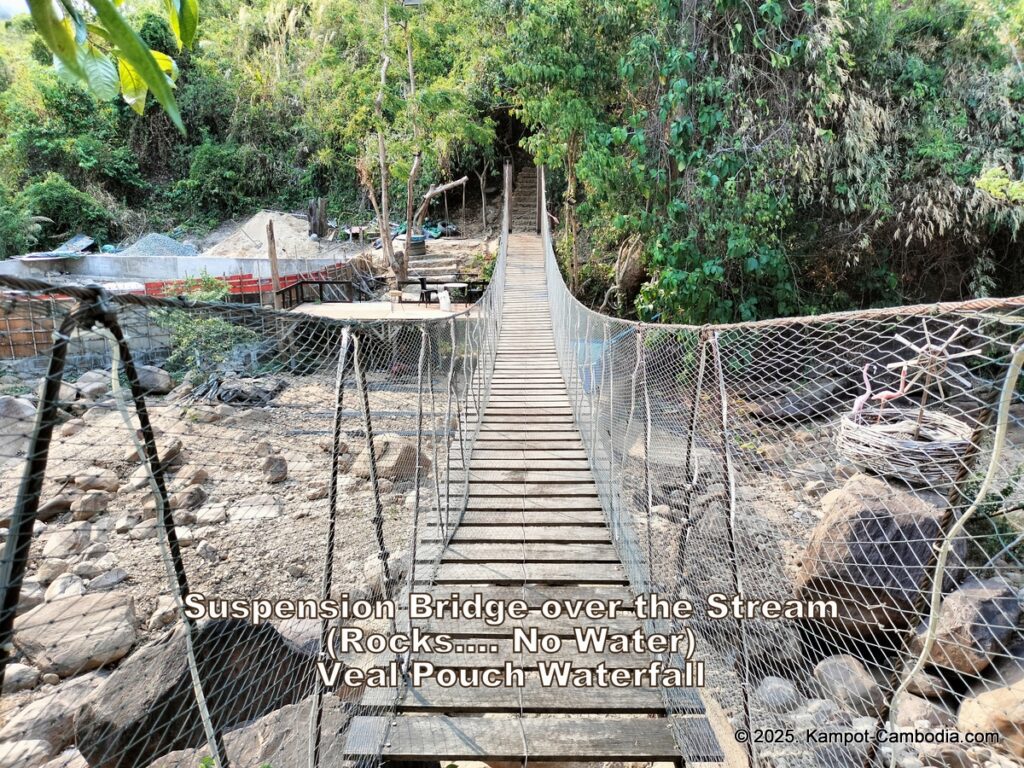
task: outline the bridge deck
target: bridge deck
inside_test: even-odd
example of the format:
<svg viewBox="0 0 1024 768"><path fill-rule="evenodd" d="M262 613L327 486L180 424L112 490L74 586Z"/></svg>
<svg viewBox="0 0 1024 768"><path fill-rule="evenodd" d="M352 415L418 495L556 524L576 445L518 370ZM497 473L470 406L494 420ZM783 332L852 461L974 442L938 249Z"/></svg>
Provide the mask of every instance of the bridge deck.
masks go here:
<svg viewBox="0 0 1024 768"><path fill-rule="evenodd" d="M468 467L453 467L453 473L469 472L469 503L463 521L441 560L431 591L526 599L533 608L545 599L614 598L632 604L626 574L614 550L558 365L547 300L542 243L538 236L514 235L509 243L503 319L489 401L480 417L481 431ZM686 714L667 716L660 689L542 687L535 672L528 672L525 688L498 689L424 686L407 691L394 718L359 716L352 722L347 753L374 754L383 743L383 757L388 760L593 761L664 760L678 762L717 762L723 760L705 716L700 697L692 690ZM577 668L604 663L610 668L643 668L654 659L646 654L605 655L577 652L570 622L543 618L537 610L526 620L494 629L481 622L434 622L430 629L484 645L486 653L477 649L435 659L440 666L499 667L507 660L535 670L538 659L511 654L511 626L535 627L567 638L562 651L542 660L570 660ZM633 631L639 624L627 611L625 616L585 622L615 632ZM362 702L366 708L386 706L392 691L367 691ZM437 534L428 527L422 540L437 543Z"/></svg>

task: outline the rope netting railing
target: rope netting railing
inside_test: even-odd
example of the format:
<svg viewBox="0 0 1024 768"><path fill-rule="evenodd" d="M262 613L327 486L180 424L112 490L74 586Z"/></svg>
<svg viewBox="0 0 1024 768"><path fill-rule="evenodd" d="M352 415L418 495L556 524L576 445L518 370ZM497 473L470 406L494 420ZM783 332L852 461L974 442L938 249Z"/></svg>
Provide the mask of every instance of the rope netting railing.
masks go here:
<svg viewBox="0 0 1024 768"><path fill-rule="evenodd" d="M606 317L582 306L564 286L546 214L541 224L558 358L610 529L634 590L693 602L693 615L688 620L648 625L648 631L693 631L693 657L704 663L708 709L721 708L750 758L763 765L953 765L1024 766L1024 409L1019 366L1024 355L1024 298L900 308L720 326L648 325ZM665 688L668 713L684 711L679 689Z"/></svg>
<svg viewBox="0 0 1024 768"><path fill-rule="evenodd" d="M252 306L109 294L100 289L0 278L0 536L3 540L0 628L0 766L83 765L107 768L234 766L241 768L376 764L386 733L371 750L346 755L347 726L365 688L344 675L378 669L392 675L363 714L390 715L404 690L406 654L374 644L409 623L402 604L413 582L428 581L467 504L466 475L447 468L464 466L480 428L475 419L488 397L501 316L508 215L507 195L499 253L485 297L464 312L422 320L391 318L357 323Z"/></svg>

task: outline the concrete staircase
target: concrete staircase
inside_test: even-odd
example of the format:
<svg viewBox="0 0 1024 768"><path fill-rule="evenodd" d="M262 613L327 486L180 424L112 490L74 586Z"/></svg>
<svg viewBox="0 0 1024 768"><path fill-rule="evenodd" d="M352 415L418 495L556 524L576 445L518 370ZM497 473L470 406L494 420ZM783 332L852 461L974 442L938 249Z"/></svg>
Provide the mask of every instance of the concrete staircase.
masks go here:
<svg viewBox="0 0 1024 768"><path fill-rule="evenodd" d="M537 232L536 214L537 200L537 167L532 165L525 165L517 174L513 188L513 193L511 203L511 218L510 227L512 232Z"/></svg>

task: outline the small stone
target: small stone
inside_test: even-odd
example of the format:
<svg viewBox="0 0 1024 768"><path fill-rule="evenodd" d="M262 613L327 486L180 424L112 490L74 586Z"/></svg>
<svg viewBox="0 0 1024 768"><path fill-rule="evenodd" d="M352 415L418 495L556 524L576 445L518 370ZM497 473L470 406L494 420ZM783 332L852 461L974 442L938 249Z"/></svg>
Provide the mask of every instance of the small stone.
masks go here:
<svg viewBox="0 0 1024 768"><path fill-rule="evenodd" d="M256 444L255 451L257 457L268 457L273 455L277 452L275 450L269 441L261 441Z"/></svg>
<svg viewBox="0 0 1024 768"><path fill-rule="evenodd" d="M156 537L158 532L158 521L154 518L150 519L144 520L139 523L129 531L129 538L135 540L144 540Z"/></svg>
<svg viewBox="0 0 1024 768"><path fill-rule="evenodd" d="M140 520L139 516L127 515L119 518L115 521L115 532L123 534L128 533Z"/></svg>
<svg viewBox="0 0 1024 768"><path fill-rule="evenodd" d="M176 527L175 531L179 546L186 548L193 546L194 542L194 536L191 529L183 527Z"/></svg>
<svg viewBox="0 0 1024 768"><path fill-rule="evenodd" d="M56 558L52 558L41 561L36 572L36 578L42 584L47 585L66 572L69 568L69 564L67 560Z"/></svg>
<svg viewBox="0 0 1024 768"><path fill-rule="evenodd" d="M42 584L36 578L27 578L23 581L19 596L19 600L17 608L18 614L23 613L43 603L45 595L45 590Z"/></svg>
<svg viewBox="0 0 1024 768"><path fill-rule="evenodd" d="M262 468L264 479L267 483L276 484L284 481L288 475L288 467L286 459L280 455L273 455L265 457Z"/></svg>
<svg viewBox="0 0 1024 768"><path fill-rule="evenodd" d="M203 540L196 548L196 554L200 557L211 562L219 562L220 556L216 549L207 541Z"/></svg>
<svg viewBox="0 0 1024 768"><path fill-rule="evenodd" d="M230 519L232 523L243 522L249 522L280 517L283 512L282 502L277 498L268 494L262 494L242 499L233 505L230 512Z"/></svg>
<svg viewBox="0 0 1024 768"><path fill-rule="evenodd" d="M793 683L783 678L772 676L766 676L756 690L756 698L770 711L779 713L792 711L803 703L803 697Z"/></svg>
<svg viewBox="0 0 1024 768"><path fill-rule="evenodd" d="M41 556L45 558L51 557L64 558L78 555L85 551L92 542L93 528L91 523L84 521L78 521L65 526L58 531L45 533Z"/></svg>
<svg viewBox="0 0 1024 768"><path fill-rule="evenodd" d="M60 684L60 678L58 674L52 673L47 673L42 675L41 682L45 685L50 685L52 686Z"/></svg>
<svg viewBox="0 0 1024 768"><path fill-rule="evenodd" d="M101 591L109 589L119 584L127 579L128 575L124 569L119 568L115 568L102 574L89 582L88 587L90 591Z"/></svg>
<svg viewBox="0 0 1024 768"><path fill-rule="evenodd" d="M168 394L174 387L173 381L169 373L158 367L146 365L140 365L135 367L139 378L139 382L144 392L152 394Z"/></svg>
<svg viewBox="0 0 1024 768"><path fill-rule="evenodd" d="M83 595L86 590L83 580L78 576L71 573L65 573L55 579L47 589L44 598L46 602Z"/></svg>
<svg viewBox="0 0 1024 768"><path fill-rule="evenodd" d="M817 439L815 435L812 431L804 429L798 429L793 432L791 437L792 437L793 442L804 445L814 443Z"/></svg>
<svg viewBox="0 0 1024 768"><path fill-rule="evenodd" d="M104 555L95 561L95 565L103 572L110 570L116 567L118 562L116 557L111 553L109 553Z"/></svg>
<svg viewBox="0 0 1024 768"><path fill-rule="evenodd" d="M98 490L90 490L83 494L71 504L71 510L74 520L89 520L101 513L105 512L109 503L109 495L107 492Z"/></svg>
<svg viewBox="0 0 1024 768"><path fill-rule="evenodd" d="M34 688L39 683L40 674L34 667L19 663L11 662L6 665L2 693L7 694Z"/></svg>
<svg viewBox="0 0 1024 768"><path fill-rule="evenodd" d="M102 571L94 562L84 561L75 565L71 570L72 573L82 579L92 579L99 575Z"/></svg>
<svg viewBox="0 0 1024 768"><path fill-rule="evenodd" d="M77 497L77 494L70 492L61 493L41 504L36 517L37 521L48 522L71 509L73 503Z"/></svg>
<svg viewBox="0 0 1024 768"><path fill-rule="evenodd" d="M87 559L92 559L99 558L107 554L109 550L106 544L102 542L95 542L88 547L83 553L83 557Z"/></svg>
<svg viewBox="0 0 1024 768"><path fill-rule="evenodd" d="M120 482L113 470L92 466L82 472L77 474L74 479L76 487L84 491L93 491L91 490L114 492L119 488Z"/></svg>
<svg viewBox="0 0 1024 768"><path fill-rule="evenodd" d="M294 564L288 564L285 568L286 572L293 578L300 578L305 576L305 571L301 566Z"/></svg>
<svg viewBox="0 0 1024 768"><path fill-rule="evenodd" d="M824 694L857 714L873 717L877 715L884 703L884 694L875 680L859 660L846 654L827 657L816 666L813 673Z"/></svg>
<svg viewBox="0 0 1024 768"><path fill-rule="evenodd" d="M802 489L804 495L814 498L824 495L828 489L826 483L821 480L812 480L805 483Z"/></svg>
<svg viewBox="0 0 1024 768"><path fill-rule="evenodd" d="M60 430L60 436L66 438L75 436L83 430L87 425L83 419L79 418L73 418L63 424Z"/></svg>
<svg viewBox="0 0 1024 768"><path fill-rule="evenodd" d="M223 503L219 503L206 506L196 512L196 523L205 526L210 526L226 522L228 518L227 508Z"/></svg>
<svg viewBox="0 0 1024 768"><path fill-rule="evenodd" d="M176 485L183 488L195 485L199 485L207 481L209 477L207 470L203 467L192 464L186 464L178 470L174 478Z"/></svg>
<svg viewBox="0 0 1024 768"><path fill-rule="evenodd" d="M177 616L178 611L176 601L173 596L167 595L163 595L158 598L156 607L147 624L148 630L153 631L162 628L172 623Z"/></svg>
<svg viewBox="0 0 1024 768"><path fill-rule="evenodd" d="M312 486L305 494L305 499L312 501L323 499L327 497L329 493L329 486L325 483L320 483Z"/></svg>
<svg viewBox="0 0 1024 768"><path fill-rule="evenodd" d="M378 477L378 490L381 495L385 495L391 493L394 487L394 482L386 477Z"/></svg>
<svg viewBox="0 0 1024 768"><path fill-rule="evenodd" d="M192 485L174 494L170 498L170 506L172 510L189 510L194 509L202 505L207 500L208 495L205 489L200 485Z"/></svg>

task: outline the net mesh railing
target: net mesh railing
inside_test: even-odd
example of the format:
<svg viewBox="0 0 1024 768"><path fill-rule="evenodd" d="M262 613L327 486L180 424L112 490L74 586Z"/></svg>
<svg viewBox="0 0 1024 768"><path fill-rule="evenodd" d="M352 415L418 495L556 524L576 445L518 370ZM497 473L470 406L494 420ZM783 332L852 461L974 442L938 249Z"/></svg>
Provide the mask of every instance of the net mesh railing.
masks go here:
<svg viewBox="0 0 1024 768"><path fill-rule="evenodd" d="M992 300L704 327L634 323L597 314L576 301L563 282L546 216L542 225L552 320L560 364L612 536L634 590L692 602L695 611L689 620L648 622L648 631L693 631L693 658L704 663L708 707L722 710L750 757L763 765L859 765L894 760L903 765L1024 765L1024 413L1020 367L1024 337L1024 299ZM681 689L665 688L668 713L686 711ZM767 618L754 604L769 610L822 611L822 615ZM734 616L734 597L739 595L741 619Z"/></svg>
<svg viewBox="0 0 1024 768"><path fill-rule="evenodd" d="M352 322L244 305L113 295L97 289L0 278L0 537L3 541L0 653L6 660L0 704L0 766L85 765L109 768L229 765L241 768L377 764L383 743L348 744L348 725L365 689L341 680L326 681L317 668L396 669L396 684L381 688L360 714L388 716L403 693L403 655L371 645L370 635L389 637L409 619L401 607L412 583L430 580L445 542L459 522L468 494L463 467L480 429L474 416L487 400L501 316L508 214L506 205L500 251L485 297L466 311L423 320L402 319L384 306L380 321ZM333 629L342 627L365 639L341 654Z"/></svg>

